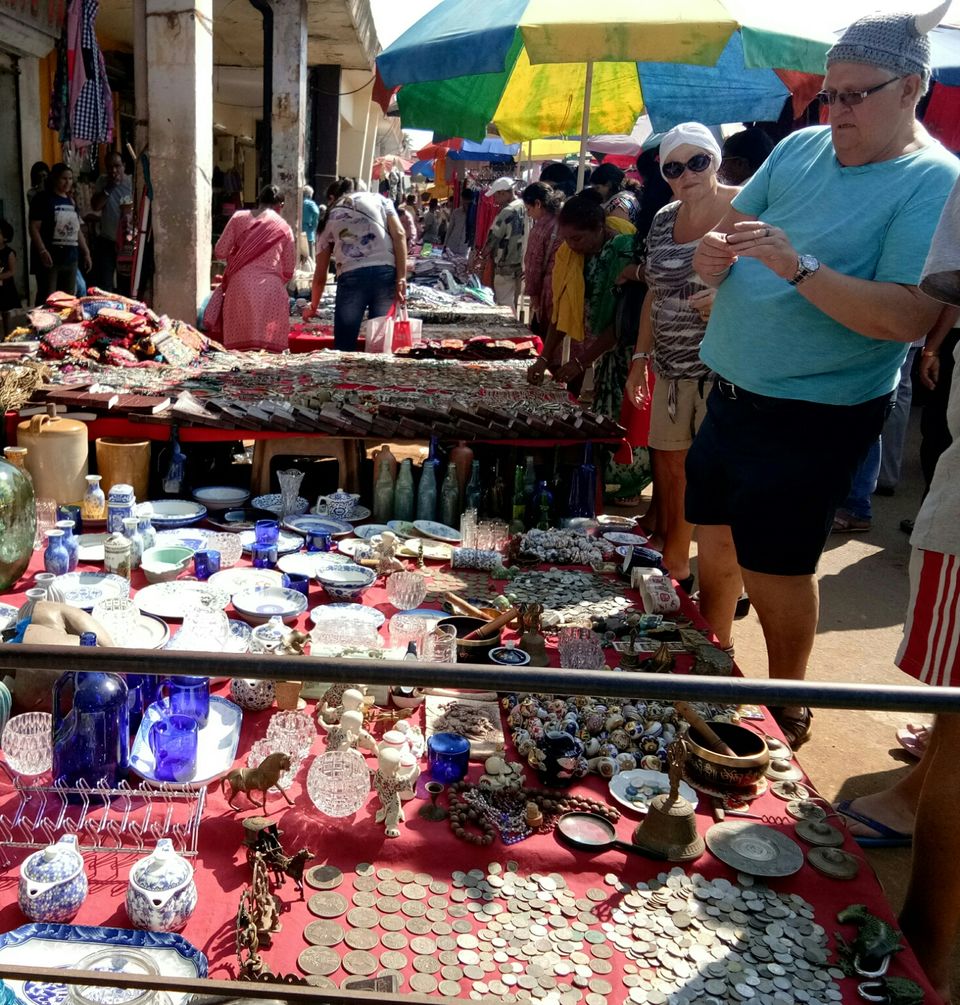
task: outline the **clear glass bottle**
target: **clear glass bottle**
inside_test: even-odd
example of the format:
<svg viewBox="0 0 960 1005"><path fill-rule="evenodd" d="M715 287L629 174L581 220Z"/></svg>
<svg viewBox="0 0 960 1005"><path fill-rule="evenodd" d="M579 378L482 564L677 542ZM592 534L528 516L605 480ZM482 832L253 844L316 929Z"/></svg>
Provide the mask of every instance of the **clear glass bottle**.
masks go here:
<svg viewBox="0 0 960 1005"><path fill-rule="evenodd" d="M469 510L473 509L479 512L482 500L482 495L483 491L482 487L479 461L473 459L471 469L471 474L465 490L464 510Z"/></svg>
<svg viewBox="0 0 960 1005"><path fill-rule="evenodd" d="M454 462L448 462L447 470L441 489L441 522L448 526L455 528L459 525L460 511L460 495L459 482L456 468Z"/></svg>
<svg viewBox="0 0 960 1005"><path fill-rule="evenodd" d="M437 503L436 463L429 459L422 465L417 495L416 516L418 520L434 521L436 519Z"/></svg>
<svg viewBox="0 0 960 1005"><path fill-rule="evenodd" d="M415 504L415 498L412 462L408 457L402 461L396 482L394 496L393 511L395 520L410 521L414 520Z"/></svg>

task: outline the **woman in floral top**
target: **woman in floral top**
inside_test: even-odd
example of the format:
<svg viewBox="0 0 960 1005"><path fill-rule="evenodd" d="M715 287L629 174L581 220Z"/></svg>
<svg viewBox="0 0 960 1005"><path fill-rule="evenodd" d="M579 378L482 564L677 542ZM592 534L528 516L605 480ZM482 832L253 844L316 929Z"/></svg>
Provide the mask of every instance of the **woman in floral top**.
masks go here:
<svg viewBox="0 0 960 1005"><path fill-rule="evenodd" d="M626 178L625 172L611 163L603 163L592 172L590 179L590 187L596 190L604 201L604 208L607 215L621 218L636 226L640 213L642 197L642 189L638 182Z"/></svg>
<svg viewBox="0 0 960 1005"><path fill-rule="evenodd" d="M528 185L521 195L527 214L534 223L528 235L524 261L524 282L531 308L531 329L538 334L544 334L549 324L552 310L552 273L559 239L557 235L557 215L563 200L562 194L555 191L548 185L541 183Z"/></svg>

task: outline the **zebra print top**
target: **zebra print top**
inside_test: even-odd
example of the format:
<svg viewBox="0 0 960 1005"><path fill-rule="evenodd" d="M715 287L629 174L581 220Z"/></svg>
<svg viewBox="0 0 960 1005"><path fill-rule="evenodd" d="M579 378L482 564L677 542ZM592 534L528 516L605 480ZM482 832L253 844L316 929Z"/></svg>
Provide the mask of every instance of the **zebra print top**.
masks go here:
<svg viewBox="0 0 960 1005"><path fill-rule="evenodd" d="M690 296L705 287L694 271L692 262L699 240L677 245L673 236L673 229L681 203L677 201L664 206L654 217L646 242L645 279L652 297L651 320L654 337L654 368L657 375L670 380L698 379L712 372L700 359L699 351L706 329L706 323L689 303Z"/></svg>

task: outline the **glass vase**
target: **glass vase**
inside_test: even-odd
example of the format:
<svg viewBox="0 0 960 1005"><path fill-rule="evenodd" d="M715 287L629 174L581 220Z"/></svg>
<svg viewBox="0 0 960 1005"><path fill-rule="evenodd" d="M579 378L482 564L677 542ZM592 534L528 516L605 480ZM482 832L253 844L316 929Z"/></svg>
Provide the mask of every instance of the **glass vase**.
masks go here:
<svg viewBox="0 0 960 1005"><path fill-rule="evenodd" d="M0 591L8 589L23 575L32 555L36 526L35 498L32 483L28 475L6 460L0 460Z"/></svg>
<svg viewBox="0 0 960 1005"><path fill-rule="evenodd" d="M296 514L301 484L305 476L304 472L297 469L286 469L277 473L281 491L281 520Z"/></svg>

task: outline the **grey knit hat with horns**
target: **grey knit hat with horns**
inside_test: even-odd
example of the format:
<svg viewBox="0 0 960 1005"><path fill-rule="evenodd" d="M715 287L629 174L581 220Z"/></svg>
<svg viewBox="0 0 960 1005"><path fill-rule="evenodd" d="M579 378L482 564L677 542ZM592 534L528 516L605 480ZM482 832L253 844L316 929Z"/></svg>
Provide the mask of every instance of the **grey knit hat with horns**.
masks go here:
<svg viewBox="0 0 960 1005"><path fill-rule="evenodd" d="M931 49L928 32L938 25L949 7L951 0L946 0L934 10L926 14L906 13L878 13L863 17L848 27L837 42L827 53L826 67L838 62L862 63L886 69L898 76L919 74L925 89L929 83L931 72Z"/></svg>

